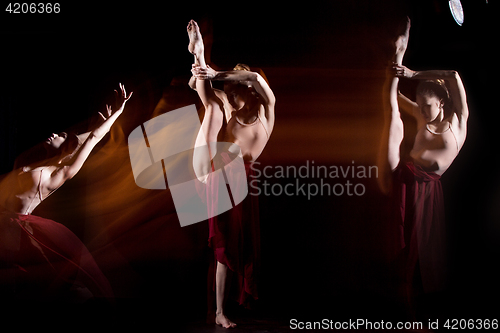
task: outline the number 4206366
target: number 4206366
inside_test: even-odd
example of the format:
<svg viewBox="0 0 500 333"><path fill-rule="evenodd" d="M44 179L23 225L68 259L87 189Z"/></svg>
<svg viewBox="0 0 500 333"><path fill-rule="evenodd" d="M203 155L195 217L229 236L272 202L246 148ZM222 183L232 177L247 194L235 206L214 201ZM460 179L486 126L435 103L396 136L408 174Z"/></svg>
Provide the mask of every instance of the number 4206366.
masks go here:
<svg viewBox="0 0 500 333"><path fill-rule="evenodd" d="M39 14L46 13L48 14L53 13L60 13L61 9L59 3L9 3L5 11L12 14L23 14L32 13L30 14L39 13Z"/></svg>

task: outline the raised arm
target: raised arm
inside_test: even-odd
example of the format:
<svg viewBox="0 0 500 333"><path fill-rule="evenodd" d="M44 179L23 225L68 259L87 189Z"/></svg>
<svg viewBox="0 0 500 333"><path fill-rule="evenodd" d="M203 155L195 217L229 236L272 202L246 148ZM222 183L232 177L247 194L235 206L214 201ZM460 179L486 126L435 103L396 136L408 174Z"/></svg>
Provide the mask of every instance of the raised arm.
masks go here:
<svg viewBox="0 0 500 333"><path fill-rule="evenodd" d="M276 100L275 95L264 78L259 74L255 72L241 70L221 71L215 71L209 66L204 67L193 65L193 77L196 79L200 79L214 81L228 81L245 82L252 86L263 100L266 111L266 118L268 119L274 116L274 108Z"/></svg>
<svg viewBox="0 0 500 333"><path fill-rule="evenodd" d="M398 93L397 98L400 110L416 118L422 117L419 111L418 110L418 104L407 97L400 92L398 90Z"/></svg>
<svg viewBox="0 0 500 333"><path fill-rule="evenodd" d="M266 112L266 118L269 119L274 116L274 109L276 101L275 95L269 86L266 80L259 74L255 73L257 76L257 80L250 82L256 91L261 97L264 101L264 104Z"/></svg>
<svg viewBox="0 0 500 333"><path fill-rule="evenodd" d="M411 79L429 80L444 79L448 84L450 97L454 109L454 113L458 116L459 124L460 128L465 125L467 121L469 113L465 89L460 76L457 71L451 70L437 70L415 71L411 70L404 66L396 66L396 75L400 77L405 77Z"/></svg>
<svg viewBox="0 0 500 333"><path fill-rule="evenodd" d="M131 98L132 94L127 95L125 88L121 83L119 97L121 101L121 106L114 113L109 105L106 106L107 112L106 116L99 112L99 114L103 120L102 124L88 134L85 140L68 164L61 167L53 174L51 182L58 183L63 182L74 177L81 168L95 146L110 130L110 128L123 111L126 103Z"/></svg>
<svg viewBox="0 0 500 333"><path fill-rule="evenodd" d="M251 85L263 100L264 105L266 114L265 115L267 119L274 117L274 108L276 100L275 96L273 92L264 78L259 74L255 72L246 71L238 70L234 70L236 71L216 72L216 73L213 79L215 81L233 81L246 82Z"/></svg>

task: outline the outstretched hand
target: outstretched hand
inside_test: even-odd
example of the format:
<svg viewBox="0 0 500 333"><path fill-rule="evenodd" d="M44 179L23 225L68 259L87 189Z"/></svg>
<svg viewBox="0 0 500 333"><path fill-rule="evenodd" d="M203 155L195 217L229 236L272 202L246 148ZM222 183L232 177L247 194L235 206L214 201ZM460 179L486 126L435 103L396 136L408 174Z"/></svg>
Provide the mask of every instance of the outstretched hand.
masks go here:
<svg viewBox="0 0 500 333"><path fill-rule="evenodd" d="M128 96L124 86L120 83L119 85L121 94L116 91L118 102L119 108L113 112L113 111L110 105L106 105L106 114L98 112L102 120L102 122L97 128L92 131L94 137L95 137L99 140L108 132L113 124L119 116L123 110L126 103L132 95L132 91Z"/></svg>
<svg viewBox="0 0 500 333"><path fill-rule="evenodd" d="M119 84L120 89L120 93L116 90L114 90L115 94L116 94L117 104L119 106L118 110L122 111L126 103L130 98L134 92L130 92L128 96L127 95L124 85L120 83ZM106 116L105 116L100 112L98 112L101 117L104 121L108 119L113 113L112 109L110 105L106 105Z"/></svg>

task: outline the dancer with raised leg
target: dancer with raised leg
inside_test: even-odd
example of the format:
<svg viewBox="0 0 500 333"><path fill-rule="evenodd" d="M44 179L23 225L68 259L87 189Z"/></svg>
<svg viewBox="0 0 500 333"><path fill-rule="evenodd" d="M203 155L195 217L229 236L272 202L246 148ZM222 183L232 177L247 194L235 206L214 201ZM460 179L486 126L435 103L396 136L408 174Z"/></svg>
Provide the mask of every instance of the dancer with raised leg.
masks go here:
<svg viewBox="0 0 500 333"><path fill-rule="evenodd" d="M444 240L444 206L440 178L450 166L463 146L466 138L468 113L465 88L457 71L447 70L413 71L402 65L408 43L410 27L409 19L403 32L396 40L394 61L388 68L383 92L386 122L380 156L381 178L381 186L384 192L390 192L394 199L392 215L397 225L397 250L404 264L404 296L411 312L415 314L415 305L420 296L442 290L445 285L445 268L446 262ZM413 146L408 155L399 152L405 133L400 110L416 118L417 128ZM400 93L398 87L400 77L420 81L417 88L416 103Z"/></svg>
<svg viewBox="0 0 500 333"><path fill-rule="evenodd" d="M209 144L209 156L195 157L198 179L207 184L207 202L217 202L217 193L214 193L215 176L211 172L211 161L217 153L215 144L225 120L223 141L233 143L240 148L247 180L252 178L252 164L262 152L274 127L274 115L275 97L267 82L260 74L250 71L247 65L238 64L233 71L222 72L213 70L205 62L203 41L197 22L190 20L187 29L190 40L188 49L194 56L191 85L197 92L205 108L205 113L196 145L198 147ZM224 303L229 291L227 287L229 277L233 272L236 282L236 299L241 304L246 304L249 298L257 298L257 286L259 259L259 245L258 198L250 192L242 202L223 214L209 219L209 245L214 251L216 308L215 323L229 329L237 325L226 317ZM217 80L224 81L224 91L213 88L211 82ZM232 170L225 170L229 179L236 178ZM222 160L230 159L226 153L222 152Z"/></svg>

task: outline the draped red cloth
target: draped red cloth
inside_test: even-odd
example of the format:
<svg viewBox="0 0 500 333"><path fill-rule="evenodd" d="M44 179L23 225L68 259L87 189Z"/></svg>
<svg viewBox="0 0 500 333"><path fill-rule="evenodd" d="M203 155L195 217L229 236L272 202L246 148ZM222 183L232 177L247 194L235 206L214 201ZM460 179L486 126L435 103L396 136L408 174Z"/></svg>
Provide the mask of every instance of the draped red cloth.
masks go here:
<svg viewBox="0 0 500 333"><path fill-rule="evenodd" d="M110 285L85 246L76 235L63 225L48 219L36 216L13 213L6 210L0 210L0 286L3 295L15 299L26 299L46 301L73 301L78 302L95 297L112 299L113 293Z"/></svg>
<svg viewBox="0 0 500 333"><path fill-rule="evenodd" d="M241 305L249 307L252 299L258 299L257 286L260 262L260 232L258 202L257 194L254 188L248 185L255 177L255 173L252 168L252 164L244 162L240 157L232 162L228 154L222 153L221 155L225 169L225 174L234 192L240 192L242 186L248 186L248 195L238 204L231 209L221 214L209 218L209 234L208 245L213 249L214 257L212 261L209 276L209 302L213 297L212 293L215 289L215 270L217 262L224 264L233 272L229 292L232 297ZM205 193L210 216L212 211L218 204L220 177L224 176L220 173L211 173L207 180ZM246 175L240 175L244 171Z"/></svg>
<svg viewBox="0 0 500 333"><path fill-rule="evenodd" d="M426 171L421 167L411 162L399 164L393 174L394 200L393 212L397 226L397 250L403 255L404 269L404 277L406 281L408 295L413 297L416 293L423 292L427 293L438 291L444 288L446 268L445 225L443 193L439 175Z"/></svg>

